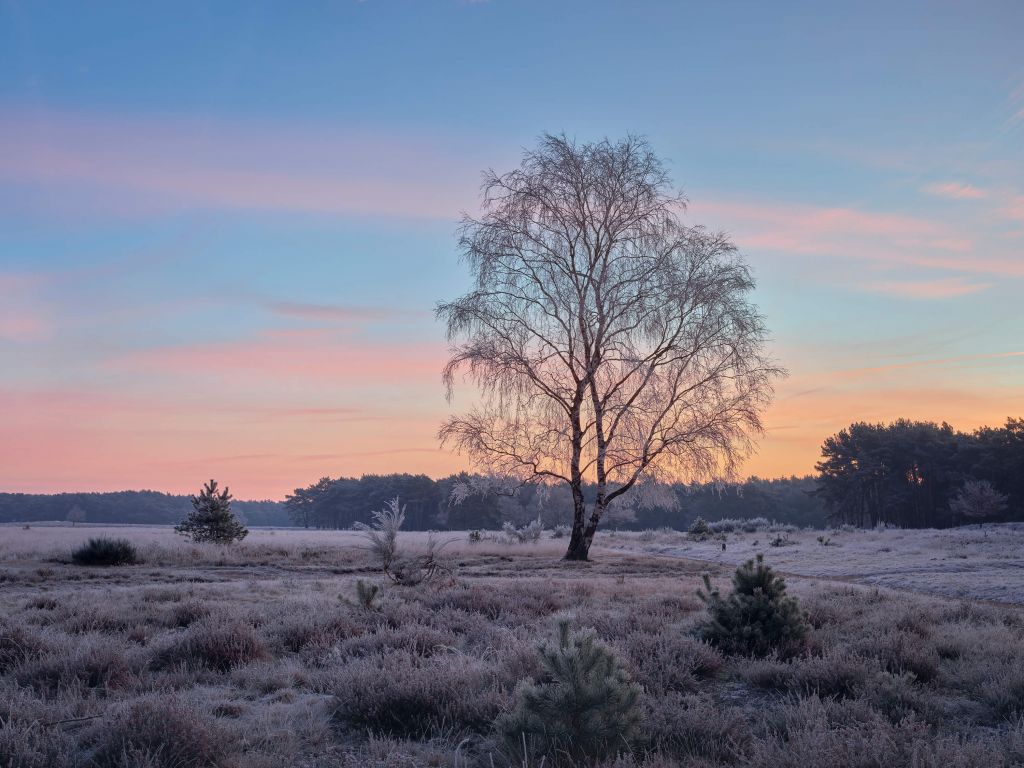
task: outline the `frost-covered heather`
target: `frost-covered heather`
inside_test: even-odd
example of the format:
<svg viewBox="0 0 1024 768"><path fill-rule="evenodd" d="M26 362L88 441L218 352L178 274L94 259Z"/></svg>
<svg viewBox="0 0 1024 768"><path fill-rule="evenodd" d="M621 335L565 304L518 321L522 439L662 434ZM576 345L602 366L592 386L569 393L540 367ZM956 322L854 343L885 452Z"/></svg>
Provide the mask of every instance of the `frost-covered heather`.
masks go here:
<svg viewBox="0 0 1024 768"><path fill-rule="evenodd" d="M785 546L771 546L780 533L732 531L722 538L699 541L678 532L620 533L606 544L621 550L693 559L736 566L762 552L779 571L803 576L839 578L932 594L1007 602L1024 603L1024 524L1011 523L944 529L878 529L792 530L784 534Z"/></svg>
<svg viewBox="0 0 1024 768"><path fill-rule="evenodd" d="M565 539L515 545L459 539L450 546L455 583L412 588L394 587L373 571L357 533L254 531L242 545L194 549L161 529L111 529L160 562L116 568L87 568L59 562L73 546L99 529L5 529L0 576L0 764L44 768L179 768L265 766L488 768L510 766L491 725L512 706L517 682L539 673L536 645L566 616L576 628L594 628L643 688L642 747L603 768L691 766L1009 766L1024 763L1024 608L902 593L872 586L790 577L790 587L809 614L808 652L790 661L726 657L690 634L705 614L695 592L705 568L725 588L731 570L714 564L607 548L609 544L639 548L638 535L619 534L595 551L595 563L568 565L558 562ZM837 548L796 533L797 545L767 551L770 564L813 546L840 558L851 542L899 533L836 534ZM361 606L355 589L359 579L381 585L373 608ZM400 543L420 547L427 536L401 534ZM684 536L664 544L651 546L687 546Z"/></svg>

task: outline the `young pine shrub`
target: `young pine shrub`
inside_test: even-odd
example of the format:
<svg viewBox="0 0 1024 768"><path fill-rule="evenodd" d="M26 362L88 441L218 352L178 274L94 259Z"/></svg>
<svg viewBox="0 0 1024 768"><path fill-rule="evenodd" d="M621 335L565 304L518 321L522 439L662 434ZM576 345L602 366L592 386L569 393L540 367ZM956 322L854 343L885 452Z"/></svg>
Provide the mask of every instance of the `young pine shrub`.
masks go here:
<svg viewBox="0 0 1024 768"><path fill-rule="evenodd" d="M612 651L590 632L570 636L568 621L559 624L559 640L556 648L546 644L538 650L544 674L540 681L528 680L518 685L516 706L513 711L500 717L495 725L510 752L519 760L544 759L546 765L573 766L592 763L627 751L639 740L640 710L638 702L642 690L631 679Z"/></svg>
<svg viewBox="0 0 1024 768"><path fill-rule="evenodd" d="M691 525L688 531L690 538L703 541L708 538L714 533L710 524L701 517L699 515Z"/></svg>
<svg viewBox="0 0 1024 768"><path fill-rule="evenodd" d="M210 542L218 544L228 544L244 539L249 532L236 517L231 509L232 497L227 487L219 491L216 481L212 479L203 488L199 495L190 497L193 509L182 523L175 527L176 532L190 538L195 542Z"/></svg>
<svg viewBox="0 0 1024 768"><path fill-rule="evenodd" d="M101 538L90 538L87 543L81 546L72 553L72 560L76 565L95 566L116 566L136 564L141 562L135 547L131 542L125 539Z"/></svg>
<svg viewBox="0 0 1024 768"><path fill-rule="evenodd" d="M802 647L807 631L805 616L794 598L786 594L786 581L763 562L763 556L759 554L755 560L748 561L737 569L733 577L733 592L724 599L717 589L712 588L709 575L704 575L705 591L698 590L698 596L705 604L710 618L697 629L701 637L727 654L765 656L775 651L782 656L792 656Z"/></svg>

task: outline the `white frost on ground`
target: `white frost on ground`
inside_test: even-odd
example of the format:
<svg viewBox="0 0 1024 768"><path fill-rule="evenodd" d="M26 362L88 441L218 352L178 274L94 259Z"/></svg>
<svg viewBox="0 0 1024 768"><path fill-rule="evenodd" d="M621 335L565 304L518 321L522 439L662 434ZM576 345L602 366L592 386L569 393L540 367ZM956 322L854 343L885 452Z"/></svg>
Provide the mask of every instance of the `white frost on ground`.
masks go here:
<svg viewBox="0 0 1024 768"><path fill-rule="evenodd" d="M725 551L720 540L693 541L685 534L659 533L650 541L650 535L617 533L612 540L601 542L616 548L666 556L681 557L735 566L762 552L766 562L782 572L800 576L839 579L947 596L1024 604L1024 524L1016 523L937 530L894 529L857 531L800 531L788 534L791 544L771 547L770 542L783 534L763 532L727 534ZM827 546L819 540L819 536L828 539Z"/></svg>

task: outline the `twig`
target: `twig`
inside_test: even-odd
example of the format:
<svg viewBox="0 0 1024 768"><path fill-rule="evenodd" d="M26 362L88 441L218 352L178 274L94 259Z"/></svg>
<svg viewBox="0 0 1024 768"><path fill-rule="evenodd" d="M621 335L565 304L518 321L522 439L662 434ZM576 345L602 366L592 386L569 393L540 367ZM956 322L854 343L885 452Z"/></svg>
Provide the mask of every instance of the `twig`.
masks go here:
<svg viewBox="0 0 1024 768"><path fill-rule="evenodd" d="M88 716L41 723L41 726L45 727L49 727L63 724L87 721L87 720L96 719L103 715L94 715L92 716Z"/></svg>

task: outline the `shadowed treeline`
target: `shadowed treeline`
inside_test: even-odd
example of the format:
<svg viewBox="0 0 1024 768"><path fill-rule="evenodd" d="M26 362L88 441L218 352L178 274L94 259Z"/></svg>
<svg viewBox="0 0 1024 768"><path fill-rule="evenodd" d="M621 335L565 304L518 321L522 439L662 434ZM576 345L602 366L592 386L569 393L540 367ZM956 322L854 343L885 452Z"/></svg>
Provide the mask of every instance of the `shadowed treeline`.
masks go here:
<svg viewBox="0 0 1024 768"><path fill-rule="evenodd" d="M1024 509L1024 419L1009 418L1003 427L983 427L969 433L957 431L947 423L917 422L902 419L890 424L855 423L825 441L818 465L820 494L833 520L866 527L882 523L906 527L943 527L971 522L1019 520Z"/></svg>

